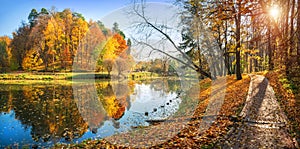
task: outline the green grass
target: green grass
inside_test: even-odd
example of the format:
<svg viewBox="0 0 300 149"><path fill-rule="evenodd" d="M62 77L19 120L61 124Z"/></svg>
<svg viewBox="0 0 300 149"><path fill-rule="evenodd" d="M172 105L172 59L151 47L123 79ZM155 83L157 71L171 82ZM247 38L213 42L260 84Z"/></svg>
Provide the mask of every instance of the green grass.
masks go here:
<svg viewBox="0 0 300 149"><path fill-rule="evenodd" d="M73 72L67 73L61 73L41 72L33 72L31 73L24 72L20 73L12 73L0 74L0 80L4 81L19 80L41 80L45 81L58 80L64 80L83 79L108 79L111 77L107 74L109 73L97 73L89 72L77 73L79 72L71 73ZM151 78L155 78L160 77L158 74L149 72L133 72L135 73L130 73L127 75L128 79L137 80L139 80Z"/></svg>
<svg viewBox="0 0 300 149"><path fill-rule="evenodd" d="M129 74L128 73L128 77L133 80L135 80L138 79L136 80L147 78L155 77L159 77L160 75L156 73L146 72L134 72Z"/></svg>
<svg viewBox="0 0 300 149"><path fill-rule="evenodd" d="M282 83L283 87L283 88L287 90L287 92L292 93L296 92L296 88L297 89L295 85L289 80L286 78L282 76L279 78L279 82Z"/></svg>
<svg viewBox="0 0 300 149"><path fill-rule="evenodd" d="M0 80L64 80L68 77L67 76L73 75L71 73L69 74L42 74L26 73L8 73L6 74L0 74Z"/></svg>

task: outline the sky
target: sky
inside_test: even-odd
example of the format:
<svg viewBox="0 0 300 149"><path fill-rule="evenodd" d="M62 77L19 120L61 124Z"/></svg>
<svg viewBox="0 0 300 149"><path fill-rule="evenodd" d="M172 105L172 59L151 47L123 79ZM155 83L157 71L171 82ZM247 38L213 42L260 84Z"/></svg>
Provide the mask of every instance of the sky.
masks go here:
<svg viewBox="0 0 300 149"><path fill-rule="evenodd" d="M27 18L31 10L34 8L39 11L42 8L50 9L53 5L59 12L66 8L70 8L71 10L82 14L88 20L92 19L93 20L100 20L104 17L112 12L121 8L128 5L132 4L132 0L0 0L1 5L0 8L0 17L1 21L0 26L0 36L6 35L12 37L12 32L16 31L21 24L22 21L28 22ZM147 2L159 2L170 3L170 0L147 0Z"/></svg>

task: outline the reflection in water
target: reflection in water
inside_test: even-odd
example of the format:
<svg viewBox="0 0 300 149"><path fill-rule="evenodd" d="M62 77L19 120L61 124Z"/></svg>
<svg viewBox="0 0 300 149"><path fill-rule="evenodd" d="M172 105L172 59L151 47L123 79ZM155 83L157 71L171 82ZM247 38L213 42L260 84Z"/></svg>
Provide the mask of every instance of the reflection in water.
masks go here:
<svg viewBox="0 0 300 149"><path fill-rule="evenodd" d="M11 121L12 117L20 122L25 131L29 129L32 140L25 140L24 143L39 142L46 142L50 140L54 142L61 141L62 138L67 141L72 139L81 137L87 129L87 124L85 123L77 109L77 104L73 101L72 86L48 85L0 85L1 94L1 103L0 107L1 115L5 115L6 113L11 115L10 119L2 119L5 121ZM14 138L6 138L6 130L2 126L1 135L1 145L7 145L13 143L15 143ZM10 132L20 134L24 132ZM11 127L14 129L14 126Z"/></svg>
<svg viewBox="0 0 300 149"><path fill-rule="evenodd" d="M72 85L52 84L11 85L0 85L0 146L1 147L17 143L20 145L30 144L28 145L37 144L43 146L48 146L58 142L62 142L66 143L71 142L81 141L88 138L103 138L118 133L130 130L134 127L139 126L149 126L146 120L153 119L163 119L175 113L179 106L181 100L177 97L180 90L179 81L169 80L158 80L160 81L135 82L130 81L118 82L110 82L106 81L86 83L76 83Z"/></svg>
<svg viewBox="0 0 300 149"><path fill-rule="evenodd" d="M145 116L147 116L147 119L154 120L161 119L165 119L176 112L178 109L181 102L181 101L180 97L179 99L176 92L169 92L168 94L168 89L165 89L163 85L165 83L159 83L155 82L155 83L150 85L140 84L136 85L136 89L134 93L131 95L131 99L134 101L130 110L139 113L145 113Z"/></svg>

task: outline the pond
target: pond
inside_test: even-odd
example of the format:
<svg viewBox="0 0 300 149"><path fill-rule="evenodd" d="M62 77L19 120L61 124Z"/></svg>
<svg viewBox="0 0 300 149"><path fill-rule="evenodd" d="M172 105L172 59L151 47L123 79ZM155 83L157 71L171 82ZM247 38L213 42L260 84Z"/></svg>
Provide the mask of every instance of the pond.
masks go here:
<svg viewBox="0 0 300 149"><path fill-rule="evenodd" d="M151 125L151 120L162 120L167 118L177 112L182 101L180 94L182 90L180 80L172 80L161 79L157 80L135 81L124 81L118 82L104 81L76 83L71 84L51 83L9 84L0 84L0 148L11 145L18 146L30 146L35 145L45 147L49 147L56 143L75 143L80 142L86 139L95 139L104 138L115 134L129 131L137 127Z"/></svg>

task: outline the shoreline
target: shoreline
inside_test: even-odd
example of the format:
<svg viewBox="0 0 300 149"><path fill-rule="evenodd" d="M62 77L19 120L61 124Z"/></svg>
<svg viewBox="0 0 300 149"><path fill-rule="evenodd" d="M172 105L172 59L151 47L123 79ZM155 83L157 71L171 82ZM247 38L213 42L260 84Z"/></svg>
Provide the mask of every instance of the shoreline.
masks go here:
<svg viewBox="0 0 300 149"><path fill-rule="evenodd" d="M55 73L51 72L13 72L11 73L6 73L0 74L0 80L2 81L25 80L23 81L39 80L43 81L60 80L66 80L71 81L75 79L75 80L86 79L93 79L97 80L102 79L111 79L111 77L108 73L88 72L66 72L68 73L59 72ZM149 72L135 72L133 73L128 73L126 76L127 79L132 80L136 80L150 78L164 78L158 74ZM173 77L175 76L170 76Z"/></svg>

